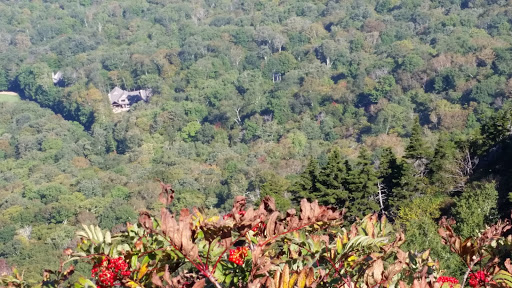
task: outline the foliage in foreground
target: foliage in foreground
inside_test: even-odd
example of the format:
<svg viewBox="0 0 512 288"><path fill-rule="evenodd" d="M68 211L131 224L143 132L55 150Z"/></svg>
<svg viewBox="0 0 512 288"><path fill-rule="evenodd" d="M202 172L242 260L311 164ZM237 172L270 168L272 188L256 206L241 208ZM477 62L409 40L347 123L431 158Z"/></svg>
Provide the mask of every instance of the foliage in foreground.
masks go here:
<svg viewBox="0 0 512 288"><path fill-rule="evenodd" d="M80 239L76 252L66 248L64 252L66 259L57 271L44 270L43 282L32 286L39 287L62 287L70 284L76 287L112 287L116 286L135 287L274 287L278 288L305 287L463 287L467 284L473 287L512 287L512 265L509 258L503 261L500 257L512 241L512 236L504 237L504 233L512 227L509 221L501 221L483 231L478 237L463 239L453 232L454 220L441 219L439 233L450 250L466 264L467 270L462 279L444 276L439 263L431 258L428 251L417 253L403 251L400 247L405 241L403 233L393 234L393 229L385 216L369 215L357 223L350 226L344 225L343 218L345 212L302 200L299 214L292 208L283 215L277 210L273 199L267 196L257 209L246 207L246 199L240 196L235 198L232 211L222 217L218 216L208 217L196 209L182 209L179 214L170 212L170 205L174 198L174 192L169 185L162 184L160 201L164 206L158 219L145 212L140 213L138 224L133 225L128 223L126 231L113 235L92 225L77 233ZM90 277L82 277L73 285L67 281L74 272L74 265L78 261L85 261L92 265ZM0 284L10 287L31 287L14 268L11 274L0 277Z"/></svg>

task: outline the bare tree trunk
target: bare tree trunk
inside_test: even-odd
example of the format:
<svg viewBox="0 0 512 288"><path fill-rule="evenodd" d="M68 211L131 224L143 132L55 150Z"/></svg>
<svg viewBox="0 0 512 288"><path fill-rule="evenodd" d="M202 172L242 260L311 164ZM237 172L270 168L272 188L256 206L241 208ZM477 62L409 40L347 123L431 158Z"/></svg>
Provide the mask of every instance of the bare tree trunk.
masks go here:
<svg viewBox="0 0 512 288"><path fill-rule="evenodd" d="M242 121L241 120L240 113L239 113L241 109L241 107L235 109L237 115L235 119L234 120L238 123L236 124L241 125Z"/></svg>
<svg viewBox="0 0 512 288"><path fill-rule="evenodd" d="M384 204L385 195L387 191L385 185L379 182L378 183L378 188L380 208L382 212L386 212L384 210Z"/></svg>

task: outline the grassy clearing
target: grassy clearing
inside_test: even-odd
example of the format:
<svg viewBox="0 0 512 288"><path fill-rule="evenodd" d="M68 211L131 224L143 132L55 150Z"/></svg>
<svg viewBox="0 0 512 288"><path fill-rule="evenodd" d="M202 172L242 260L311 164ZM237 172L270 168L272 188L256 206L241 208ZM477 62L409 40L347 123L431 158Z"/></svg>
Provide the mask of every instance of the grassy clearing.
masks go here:
<svg viewBox="0 0 512 288"><path fill-rule="evenodd" d="M21 100L18 94L17 94L13 92L0 92L0 103L5 102L10 102L10 103L19 101Z"/></svg>

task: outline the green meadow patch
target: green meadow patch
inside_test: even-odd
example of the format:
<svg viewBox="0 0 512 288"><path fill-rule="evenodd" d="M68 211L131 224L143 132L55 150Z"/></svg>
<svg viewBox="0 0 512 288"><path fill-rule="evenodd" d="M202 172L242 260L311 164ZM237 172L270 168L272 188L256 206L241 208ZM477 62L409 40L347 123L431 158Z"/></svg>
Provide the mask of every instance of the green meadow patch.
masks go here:
<svg viewBox="0 0 512 288"><path fill-rule="evenodd" d="M13 92L0 92L0 102L16 102L21 100L18 94Z"/></svg>

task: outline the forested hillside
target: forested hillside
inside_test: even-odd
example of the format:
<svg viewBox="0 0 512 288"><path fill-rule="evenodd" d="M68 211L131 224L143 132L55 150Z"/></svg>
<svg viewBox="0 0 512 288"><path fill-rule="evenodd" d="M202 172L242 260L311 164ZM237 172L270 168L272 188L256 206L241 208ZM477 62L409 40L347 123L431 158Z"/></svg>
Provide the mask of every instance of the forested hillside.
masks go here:
<svg viewBox="0 0 512 288"><path fill-rule="evenodd" d="M456 217L455 230L464 237L475 235L488 224L510 215L512 183L510 132L512 117L512 5L506 0L364 0L334 1L206 0L202 1L162 0L65 0L31 1L0 1L0 91L16 91L24 101L0 102L0 258L20 268L28 278L39 279L43 268L59 263L48 263L48 256L57 256L64 247L76 246L73 235L82 223L120 231L124 222L136 223L139 210L158 211L159 180L171 184L177 192L173 210L197 205L212 215L230 210L235 195L245 195L250 204L258 205L264 196L273 196L280 211L297 206L303 197L347 210L346 218L352 221L374 211L387 216L397 229L404 229L410 251L430 250L449 272L463 275L463 262L448 255L437 234L437 221L443 216ZM126 90L152 89L153 95L149 103L139 102L127 112L113 114L107 94L116 86ZM51 73L62 72L63 78L54 84Z"/></svg>

